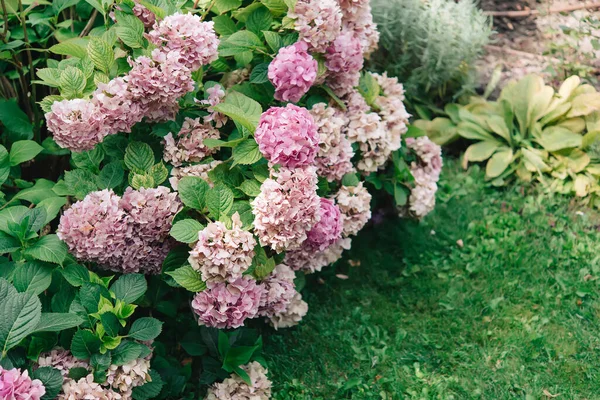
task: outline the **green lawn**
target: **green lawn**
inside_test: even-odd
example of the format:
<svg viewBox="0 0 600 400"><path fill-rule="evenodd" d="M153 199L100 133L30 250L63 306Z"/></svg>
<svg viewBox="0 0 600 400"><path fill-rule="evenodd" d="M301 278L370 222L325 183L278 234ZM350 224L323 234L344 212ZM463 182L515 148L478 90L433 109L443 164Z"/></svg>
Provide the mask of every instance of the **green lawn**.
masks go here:
<svg viewBox="0 0 600 400"><path fill-rule="evenodd" d="M268 334L264 345L278 399L514 399L548 399L559 393L558 399L600 399L600 308L598 292L600 272L600 218L593 211L571 204L567 198L546 195L517 186L501 189L484 187L482 172L476 167L465 173L452 161L443 173L436 210L420 223L392 219L366 230L356 239L347 257L336 266L310 277L303 295L309 304L310 312L299 327ZM350 279L339 279L335 274L346 274ZM351 267L348 260L361 263Z"/></svg>

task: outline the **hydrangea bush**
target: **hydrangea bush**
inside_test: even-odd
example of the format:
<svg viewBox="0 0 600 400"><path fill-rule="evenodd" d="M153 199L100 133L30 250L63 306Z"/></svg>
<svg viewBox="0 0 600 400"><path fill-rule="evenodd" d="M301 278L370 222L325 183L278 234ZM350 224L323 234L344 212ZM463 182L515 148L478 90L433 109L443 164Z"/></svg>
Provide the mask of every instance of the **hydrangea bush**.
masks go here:
<svg viewBox="0 0 600 400"><path fill-rule="evenodd" d="M31 136L14 140L10 132L0 150L0 179L16 189L5 195L0 211L0 245L4 256L0 270L0 394L2 399L270 399L272 389L262 351L261 330L290 328L301 322L309 307L302 297L304 276L336 263L371 217L372 194L383 188L394 197L398 214L420 218L432 210L442 162L439 146L408 132L403 87L395 78L363 71L364 60L377 48L378 35L368 0L203 0L173 3L163 0L86 1L76 4L91 17L77 35L66 35L48 50L56 56L37 70L38 82L50 88L50 94L40 101L49 134L41 147ZM21 178L21 169L48 156L67 161L56 182L43 178L29 184Z"/></svg>

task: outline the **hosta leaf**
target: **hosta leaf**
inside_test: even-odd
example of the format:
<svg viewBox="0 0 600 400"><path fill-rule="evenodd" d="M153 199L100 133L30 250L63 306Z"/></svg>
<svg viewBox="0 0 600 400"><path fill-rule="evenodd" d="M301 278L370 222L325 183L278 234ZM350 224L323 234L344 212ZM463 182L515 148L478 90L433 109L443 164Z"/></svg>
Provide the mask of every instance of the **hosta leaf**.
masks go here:
<svg viewBox="0 0 600 400"><path fill-rule="evenodd" d="M471 122L462 121L457 126L457 133L461 136L468 139L475 140L494 140L494 137L490 133L480 126Z"/></svg>

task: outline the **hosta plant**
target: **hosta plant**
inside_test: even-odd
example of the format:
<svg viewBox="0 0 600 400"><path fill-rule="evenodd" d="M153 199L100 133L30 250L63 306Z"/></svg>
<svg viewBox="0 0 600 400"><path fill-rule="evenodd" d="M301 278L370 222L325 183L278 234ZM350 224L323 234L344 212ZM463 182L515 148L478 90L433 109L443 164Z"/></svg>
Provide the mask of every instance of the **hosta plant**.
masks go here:
<svg viewBox="0 0 600 400"><path fill-rule="evenodd" d="M505 87L496 102L474 97L468 105L449 104L445 107L448 118L439 117L431 121L421 120L415 121L414 126L428 134L436 143L447 144L459 137L476 141L466 151L463 157L465 167L470 162L486 162L486 177L497 185L503 184L515 176L524 181L538 180L552 190L562 193L572 193L582 197L598 192L598 162L597 145L600 111L600 94L591 85L583 84L577 76L569 77L557 91L545 84L540 76L530 75L517 82L512 82Z"/></svg>
<svg viewBox="0 0 600 400"><path fill-rule="evenodd" d="M9 393L17 398L104 399L268 399L272 391L262 351L261 329L295 327L309 310L302 298L304 274L316 272L337 261L371 217L371 189L391 185L398 194L403 213L420 218L432 209L441 164L440 149L425 137L406 138L408 116L403 106L404 91L397 79L363 71L364 59L376 48L378 37L368 1L306 0L117 1L33 2L36 16L29 26L45 20L49 57L45 64L36 63L37 84L50 94L39 100L46 126L16 121L0 104L0 120L7 129L0 159L6 189L0 212L0 245L5 257L0 276L0 396ZM29 175L30 183L21 176L20 164L39 166L51 156L59 167L53 181ZM76 20L79 10L91 17L85 21ZM28 10L18 11L18 21L28 18ZM31 141L34 129L41 136Z"/></svg>

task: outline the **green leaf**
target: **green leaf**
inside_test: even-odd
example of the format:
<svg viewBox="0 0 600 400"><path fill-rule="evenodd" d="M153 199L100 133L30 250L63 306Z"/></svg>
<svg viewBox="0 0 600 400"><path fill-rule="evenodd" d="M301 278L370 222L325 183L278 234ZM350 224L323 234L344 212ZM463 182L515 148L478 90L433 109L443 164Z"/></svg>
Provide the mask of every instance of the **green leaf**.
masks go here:
<svg viewBox="0 0 600 400"><path fill-rule="evenodd" d="M184 177L177 184L179 196L186 206L200 211L204 209L205 203L206 193L209 189L209 185L200 177L195 177L190 176Z"/></svg>
<svg viewBox="0 0 600 400"><path fill-rule="evenodd" d="M113 338L119 335L120 324L119 320L115 314L111 312L107 312L100 315L100 320L105 331L107 335Z"/></svg>
<svg viewBox="0 0 600 400"><path fill-rule="evenodd" d="M114 282L110 288L110 291L114 293L116 298L121 300L126 303L132 303L139 299L147 290L147 283L144 275L135 273L137 274L131 274L123 275Z"/></svg>
<svg viewBox="0 0 600 400"><path fill-rule="evenodd" d="M269 30L273 21L273 17L270 11L265 7L260 7L253 11L248 17L246 21L246 28L258 35L260 32Z"/></svg>
<svg viewBox="0 0 600 400"><path fill-rule="evenodd" d="M5 279L4 278L0 278L0 305L8 298L17 295L18 293L14 287Z"/></svg>
<svg viewBox="0 0 600 400"><path fill-rule="evenodd" d="M193 219L185 219L177 222L173 225L170 231L170 235L178 241L184 243L192 243L198 241L198 233L204 228L201 223Z"/></svg>
<svg viewBox="0 0 600 400"><path fill-rule="evenodd" d="M212 216L217 220L221 218L221 216L227 215L232 208L233 204L234 195L231 189L222 183L218 183L213 189L209 191L206 197L206 204L209 211Z"/></svg>
<svg viewBox="0 0 600 400"><path fill-rule="evenodd" d="M143 345L135 342L123 340L117 348L112 351L112 364L118 366L123 365L138 358L141 354Z"/></svg>
<svg viewBox="0 0 600 400"><path fill-rule="evenodd" d="M70 171L66 171L65 174L64 182L67 187L70 194L74 194L77 199L82 200L88 194L98 189L96 182L96 175L85 169L78 169Z"/></svg>
<svg viewBox="0 0 600 400"><path fill-rule="evenodd" d="M144 40L143 36L144 32L144 24L135 16L122 13L118 13L117 18L116 33L119 39L120 39L128 46L132 48L140 48L144 46Z"/></svg>
<svg viewBox="0 0 600 400"><path fill-rule="evenodd" d="M78 330L73 337L70 350L73 355L78 358L84 360L90 358L91 355L96 353L99 351L102 344L101 340L89 330Z"/></svg>
<svg viewBox="0 0 600 400"><path fill-rule="evenodd" d="M568 148L580 147L582 145L583 137L581 134L575 133L565 128L559 127L550 127L545 129L538 140L538 142L548 151L553 152Z"/></svg>
<svg viewBox="0 0 600 400"><path fill-rule="evenodd" d="M219 14L223 14L228 11L239 8L242 4L242 0L216 0L215 4L214 5L215 11Z"/></svg>
<svg viewBox="0 0 600 400"><path fill-rule="evenodd" d="M234 161L233 166L240 164L245 165L249 165L253 164L261 159L262 155L259 149L258 145L254 139L247 139L241 143L233 149L233 159Z"/></svg>
<svg viewBox="0 0 600 400"><path fill-rule="evenodd" d="M260 0L262 4L268 8L271 12L272 14L276 16L280 16L288 12L288 7L285 2L284 0Z"/></svg>
<svg viewBox="0 0 600 400"><path fill-rule="evenodd" d="M0 254L10 253L17 250L21 248L21 244L18 239L0 230Z"/></svg>
<svg viewBox="0 0 600 400"><path fill-rule="evenodd" d="M0 121L5 127L9 131L13 132L19 136L19 138L30 139L33 135L33 126L30 121L28 116L21 110L14 99L0 99Z"/></svg>
<svg viewBox="0 0 600 400"><path fill-rule="evenodd" d="M53 268L38 262L28 262L19 266L18 266L13 277L13 283L18 292L30 292L37 295L45 291L50 286L52 279L52 274Z"/></svg>
<svg viewBox="0 0 600 400"><path fill-rule="evenodd" d="M38 324L35 329L35 332L60 332L64 330L76 327L84 322L83 318L73 313L42 313L40 320Z"/></svg>
<svg viewBox="0 0 600 400"><path fill-rule="evenodd" d="M363 74L362 73L359 83L358 89L360 93L364 98L368 105L372 106L374 104L375 100L380 94L381 89L379 85L371 73L367 72Z"/></svg>
<svg viewBox="0 0 600 400"><path fill-rule="evenodd" d="M263 63L256 66L255 66L251 73L250 78L250 82L256 84L261 84L267 82L268 82L268 68L269 64L267 63Z"/></svg>
<svg viewBox="0 0 600 400"><path fill-rule="evenodd" d="M114 52L112 46L106 41L99 37L91 37L87 47L87 51L96 68L105 73L108 74L112 65L114 62Z"/></svg>
<svg viewBox="0 0 600 400"><path fill-rule="evenodd" d="M251 51L258 48L264 48L261 39L253 32L246 30L242 30L234 33L225 40L220 43L219 48L219 56L224 57L232 56L247 51Z"/></svg>
<svg viewBox="0 0 600 400"><path fill-rule="evenodd" d="M132 393L134 400L148 400L154 398L160 394L163 386L163 382L161 376L155 370L150 370L149 373L151 380L140 386L133 388Z"/></svg>
<svg viewBox="0 0 600 400"><path fill-rule="evenodd" d="M44 179L38 179L34 185L30 188L24 189L17 193L13 198L13 200L25 200L31 202L29 203L38 204L42 201L49 198L57 197L55 193L53 192L54 182Z"/></svg>
<svg viewBox="0 0 600 400"><path fill-rule="evenodd" d="M132 325L129 331L128 336L134 339L142 341L147 341L155 339L162 331L162 322L155 318L149 317L143 317L136 320Z"/></svg>
<svg viewBox="0 0 600 400"><path fill-rule="evenodd" d="M166 272L166 274L171 276L178 284L189 291L197 293L202 291L206 289L206 285L204 281L202 281L200 274L189 265L178 268L173 271Z"/></svg>
<svg viewBox="0 0 600 400"><path fill-rule="evenodd" d="M19 164L30 160L36 157L44 148L34 141L30 140L22 140L16 142L11 146L10 155L10 165L15 166Z"/></svg>
<svg viewBox="0 0 600 400"><path fill-rule="evenodd" d="M124 179L124 170L122 166L120 161L114 161L104 166L96 180L97 184L100 189L114 189L122 183Z"/></svg>
<svg viewBox="0 0 600 400"><path fill-rule="evenodd" d="M90 275L88 270L84 267L80 265L75 263L71 263L64 268L60 270L63 276L67 281L71 285L75 287L82 286L84 282L90 282Z"/></svg>
<svg viewBox="0 0 600 400"><path fill-rule="evenodd" d="M255 197L259 195L260 193L260 188L261 186L259 182L255 180L246 180L240 185L239 189L247 195L251 197Z"/></svg>
<svg viewBox="0 0 600 400"><path fill-rule="evenodd" d="M6 297L0 304L0 348L1 356L4 357L9 350L18 344L23 339L30 334L33 333L41 318L41 304L39 298L34 293L19 293Z"/></svg>
<svg viewBox="0 0 600 400"><path fill-rule="evenodd" d="M127 147L124 159L125 165L132 171L138 174L143 174L151 169L154 164L154 155L152 149L148 144L141 142L131 142Z"/></svg>
<svg viewBox="0 0 600 400"><path fill-rule="evenodd" d="M511 149L503 149L498 151L491 157L486 166L486 178L495 178L501 175L511 163L513 158L513 153Z"/></svg>
<svg viewBox="0 0 600 400"><path fill-rule="evenodd" d="M57 44L49 48L49 51L55 54L71 56L83 59L87 56L86 41L82 39L75 38Z"/></svg>
<svg viewBox="0 0 600 400"><path fill-rule="evenodd" d="M271 31L262 31L263 34L267 43L272 50L276 53L278 52L280 48L284 47L283 39L281 37L278 33Z"/></svg>
<svg viewBox="0 0 600 400"><path fill-rule="evenodd" d="M356 173L348 173L343 176L342 181L342 185L347 186L357 186L360 182L359 178Z"/></svg>
<svg viewBox="0 0 600 400"><path fill-rule="evenodd" d="M47 198L43 200L38 203L36 208L41 208L45 210L46 216L43 225L45 225L51 222L57 216L61 209L66 203L67 199L64 197L50 197L52 198Z"/></svg>
<svg viewBox="0 0 600 400"><path fill-rule="evenodd" d="M97 146L92 149L87 151L79 152L73 152L72 157L73 163L79 168L90 170L92 172L97 172L101 163L104 159L104 151L102 146Z"/></svg>
<svg viewBox="0 0 600 400"><path fill-rule="evenodd" d="M10 170L11 168L9 154L5 147L1 145L0 146L0 185L4 183L6 181L10 174Z"/></svg>
<svg viewBox="0 0 600 400"><path fill-rule="evenodd" d="M464 162L477 162L484 161L491 157L494 152L500 147L500 143L495 141L489 141L485 140L474 144L468 147L464 155Z"/></svg>
<svg viewBox="0 0 600 400"><path fill-rule="evenodd" d="M138 174L134 174L132 178L131 179L131 185L134 189L147 188L152 188L156 186L153 178L152 175L148 174L144 174L142 175Z"/></svg>
<svg viewBox="0 0 600 400"><path fill-rule="evenodd" d="M80 0L53 0L52 3L52 8L54 12L54 15L58 16L62 10L63 11L65 9L77 4Z"/></svg>
<svg viewBox="0 0 600 400"><path fill-rule="evenodd" d="M24 254L39 260L58 264L62 264L67 254L67 245L63 242L54 234L51 234L44 236L30 247L25 250Z"/></svg>
<svg viewBox="0 0 600 400"><path fill-rule="evenodd" d="M31 377L33 379L37 379L42 382L45 389L45 395L40 400L47 400L54 399L58 395L62 388L63 380L63 376L59 370L48 366L43 367L39 367L32 372Z"/></svg>
<svg viewBox="0 0 600 400"><path fill-rule="evenodd" d="M149 172L149 175L151 175L153 179L154 185L157 186L163 183L167 178L169 173L162 161L152 166Z"/></svg>
<svg viewBox="0 0 600 400"><path fill-rule="evenodd" d="M75 67L70 66L61 71L60 83L61 95L72 98L77 97L82 94L86 86L86 80L84 75L82 71Z"/></svg>
<svg viewBox="0 0 600 400"><path fill-rule="evenodd" d="M214 23L214 29L221 37L230 35L236 32L237 28L235 23L229 16L225 15L221 15L213 18L212 20Z"/></svg>
<svg viewBox="0 0 600 400"><path fill-rule="evenodd" d="M234 121L247 129L251 132L254 132L259 121L262 110L260 104L254 100L238 92L231 92L226 98L225 102L218 104L213 107L215 111L219 112L226 115Z"/></svg>
<svg viewBox="0 0 600 400"><path fill-rule="evenodd" d="M36 75L43 80L44 84L51 87L60 87L60 77L61 73L58 68L41 68L36 71Z"/></svg>

